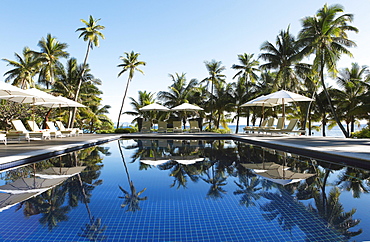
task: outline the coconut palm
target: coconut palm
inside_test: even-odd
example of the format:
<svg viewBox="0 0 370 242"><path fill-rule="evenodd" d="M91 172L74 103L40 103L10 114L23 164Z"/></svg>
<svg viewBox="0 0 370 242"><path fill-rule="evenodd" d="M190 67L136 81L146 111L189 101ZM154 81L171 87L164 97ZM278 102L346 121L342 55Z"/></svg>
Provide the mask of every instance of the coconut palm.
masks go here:
<svg viewBox="0 0 370 242"><path fill-rule="evenodd" d="M15 61L7 59L2 59L7 62L8 62L7 66L11 66L15 68L6 72L3 76L7 76L4 81L9 82L13 80L12 86L13 85L26 89L31 87L35 87L35 84L33 78L37 73L39 68L39 62L31 52L31 50L26 46L23 50L23 57L15 52Z"/></svg>
<svg viewBox="0 0 370 242"><path fill-rule="evenodd" d="M136 100L132 97L128 97L131 101L131 103L130 103L134 110L130 111L124 112L124 114L130 115L135 117L136 118L130 122L132 123L138 123L139 118L142 117L147 118L145 119L151 120L155 118L151 116L152 113L148 111L141 111L140 108L150 104L155 103L154 93L149 92L145 91L140 91L139 90L138 95L139 93L138 100Z"/></svg>
<svg viewBox="0 0 370 242"><path fill-rule="evenodd" d="M299 34L299 43L303 48L300 54L307 55L314 54L313 68L319 75L321 83L329 104L332 113L335 120L345 136L346 137L350 136L341 123L336 113L329 93L326 87L324 76L324 72L325 68L334 77L337 73L337 63L343 53L344 54L352 56L351 52L346 48L356 46L355 42L349 39L346 32L352 31L357 33L358 29L350 25L353 19L353 14L340 14L345 10L340 4L336 4L329 6L326 3L323 8L319 9L316 15L311 17L306 17L302 19L302 25L303 27Z"/></svg>
<svg viewBox="0 0 370 242"><path fill-rule="evenodd" d="M213 94L214 86L218 85L221 83L225 82L224 78L226 76L220 73L226 69L223 65L222 67L222 61L219 61L213 60L209 62L207 61L204 62L209 73L209 77L206 78L201 81L203 82L207 82L207 86L208 88L210 82L211 84L211 90L210 94L211 98L210 103L210 113L209 129L211 129L212 122L213 116Z"/></svg>
<svg viewBox="0 0 370 242"><path fill-rule="evenodd" d="M105 27L96 23L101 20L99 19L94 19L92 15L89 16L89 21L86 21L82 19L80 20L87 26L79 28L75 31L81 31L79 38L83 37L83 40L88 42L87 47L87 49L84 61L82 70L80 76L80 78L76 92L74 101L78 101L79 94L85 71L86 71L85 67L87 66L87 62L90 50L91 48L92 50L94 46L99 47L99 37L103 39L105 38L103 34L99 31L105 29ZM73 127L73 125L77 108L74 108L73 116L72 118L71 127Z"/></svg>
<svg viewBox="0 0 370 242"><path fill-rule="evenodd" d="M125 57L121 56L120 59L124 62L116 67L120 67L123 69L119 72L118 77L120 76L128 70L129 74L127 82L126 87L122 101L121 107L120 110L118 117L117 128L119 127L121 115L122 115L122 111L124 103L127 93L129 85L133 78L135 71L140 71L143 75L144 73L142 70L137 67L141 65L146 65L146 62L142 61L138 61L138 56L139 58L140 53L134 53L136 52L132 51L129 53L125 52Z"/></svg>
<svg viewBox="0 0 370 242"><path fill-rule="evenodd" d="M259 57L268 62L260 66L263 69L275 69L277 72L275 78L275 88L293 91L297 91L300 90L301 82L300 84L299 76L303 76L310 71L310 66L306 64L300 63L301 57L299 54L299 47L296 43L294 36L289 32L289 26L286 31L282 30L276 38L276 47L271 43L267 41L263 43L261 47L261 51L266 51L265 53L261 53Z"/></svg>
<svg viewBox="0 0 370 242"><path fill-rule="evenodd" d="M161 91L157 94L159 99L164 101L164 105L168 107L174 107L183 103L188 103L196 93L198 91L197 87L198 81L195 79L191 79L188 83L187 81L185 73L175 73L175 75L169 74L169 75L172 80L173 84L168 87L169 91ZM179 114L183 119L184 127L185 129L186 117L190 114L194 112L192 112L180 111Z"/></svg>
<svg viewBox="0 0 370 242"><path fill-rule="evenodd" d="M259 66L259 61L253 59L254 54L250 54L244 53L245 54L238 55L238 59L241 65L233 64L231 68L237 70L239 70L238 71L233 78L234 79L237 77L242 77L245 82L246 90L246 94L248 98L249 92L249 87L248 80L252 82L252 83L256 81L258 77L256 73L260 71L257 67ZM249 109L247 106L247 126L249 126ZM250 100L250 98L249 97L246 101Z"/></svg>
<svg viewBox="0 0 370 242"><path fill-rule="evenodd" d="M244 77L239 77L237 82L232 83L233 87L232 97L234 101L235 105L236 113L235 117L233 118L233 122L236 118L236 128L235 133L238 133L239 127L239 121L243 114L242 113L242 109L241 105L245 103L249 100L249 95L247 95L245 82ZM249 116L248 118L248 123L249 121Z"/></svg>
<svg viewBox="0 0 370 242"><path fill-rule="evenodd" d="M196 79L191 79L188 84L185 73L178 74L180 73L175 73L175 75L171 74L169 74L170 77L173 83L168 87L169 91L161 91L157 94L159 99L164 101L164 105L168 107L173 107L189 101L189 100L193 95L198 82Z"/></svg>
<svg viewBox="0 0 370 242"><path fill-rule="evenodd" d="M42 63L39 75L39 83L45 84L48 90L50 84L53 85L55 81L56 71L57 73L58 68L61 64L59 61L60 58L68 58L69 54L64 50L69 46L65 43L60 43L56 38L51 36L49 33L46 38L42 38L37 45L41 48L40 52L31 51L36 57Z"/></svg>
<svg viewBox="0 0 370 242"><path fill-rule="evenodd" d="M341 104L345 106L345 110L347 111L348 123L349 121L351 126L350 131L347 124L347 132L354 132L355 116L354 111L357 106L361 103L360 97L365 94L367 89L365 84L363 80L364 76L368 71L368 68L365 66L361 67L356 63L352 63L350 68L346 68L340 71L337 79L337 83L342 90L337 94L340 96Z"/></svg>
<svg viewBox="0 0 370 242"><path fill-rule="evenodd" d="M228 116L224 113L227 112L232 112L235 106L234 100L232 95L233 93L233 85L230 83L225 84L221 83L219 85L215 86L215 94L214 96L216 97L214 101L213 107L215 110L214 115L216 120L215 121L215 125L218 130L220 126L220 124L227 130L229 129L227 125L228 121L229 123Z"/></svg>

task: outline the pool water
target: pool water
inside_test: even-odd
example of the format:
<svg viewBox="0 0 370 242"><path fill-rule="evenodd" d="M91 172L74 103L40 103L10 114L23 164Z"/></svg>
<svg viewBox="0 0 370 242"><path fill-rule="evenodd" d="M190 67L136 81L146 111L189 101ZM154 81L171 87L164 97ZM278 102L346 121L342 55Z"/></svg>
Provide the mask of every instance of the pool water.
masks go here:
<svg viewBox="0 0 370 242"><path fill-rule="evenodd" d="M48 160L4 171L0 175L0 211L0 241L213 241L362 241L370 239L369 185L370 172L336 163L318 160L229 140L188 141L182 140L120 140L68 154Z"/></svg>

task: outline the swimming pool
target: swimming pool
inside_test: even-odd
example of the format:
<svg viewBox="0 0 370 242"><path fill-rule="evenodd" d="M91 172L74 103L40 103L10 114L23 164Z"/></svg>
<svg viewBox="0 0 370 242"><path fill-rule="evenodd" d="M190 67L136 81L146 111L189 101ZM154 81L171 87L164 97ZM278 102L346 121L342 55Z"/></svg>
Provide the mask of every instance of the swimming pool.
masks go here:
<svg viewBox="0 0 370 242"><path fill-rule="evenodd" d="M353 240L362 241L370 238L370 213L368 206L370 199L368 194L370 175L369 171L318 160L229 140L120 140L68 154L48 160L2 172L0 187L2 191L0 221L1 230L0 240L41 241L344 241Z"/></svg>

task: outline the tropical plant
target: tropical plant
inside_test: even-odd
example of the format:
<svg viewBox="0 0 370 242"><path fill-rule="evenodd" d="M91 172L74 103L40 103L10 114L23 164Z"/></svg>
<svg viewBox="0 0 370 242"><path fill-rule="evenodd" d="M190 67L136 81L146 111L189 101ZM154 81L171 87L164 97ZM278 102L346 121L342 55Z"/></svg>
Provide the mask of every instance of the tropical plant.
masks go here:
<svg viewBox="0 0 370 242"><path fill-rule="evenodd" d="M361 67L356 63L352 63L351 68L347 68L343 69L339 72L339 76L337 79L337 83L342 90L338 90L337 95L339 96L340 104L346 110L347 132L349 133L354 132L355 118L356 118L355 111L356 107L360 105L362 101L360 97L367 91L367 87L364 81L364 77L368 70L366 66Z"/></svg>
<svg viewBox="0 0 370 242"><path fill-rule="evenodd" d="M149 111L141 111L140 108L150 104L155 103L154 93L149 92L145 91L140 91L138 92L139 96L137 101L132 97L128 97L131 101L131 103L130 103L134 110L125 112L124 114L131 115L136 117L135 119L130 122L132 123L138 123L139 118L142 117L147 119L150 120L154 119L154 118Z"/></svg>
<svg viewBox="0 0 370 242"><path fill-rule="evenodd" d="M211 83L210 101L209 103L210 107L210 111L209 128L210 130L212 127L212 121L213 117L214 107L213 99L214 99L213 95L214 86L218 86L221 83L225 82L224 77L225 79L225 75L220 73L226 69L223 65L222 67L222 61L211 60L213 61L206 61L204 62L206 66L209 76L201 81L202 82L206 82L207 84L207 89L210 83Z"/></svg>
<svg viewBox="0 0 370 242"><path fill-rule="evenodd" d="M15 52L15 61L7 59L2 59L8 63L7 65L15 68L6 72L3 76L7 76L4 81L9 82L13 80L12 86L13 85L17 86L23 89L26 89L31 87L35 87L35 83L33 78L37 73L39 69L39 63L37 59L31 52L31 51L27 46L23 50L23 57Z"/></svg>
<svg viewBox="0 0 370 242"><path fill-rule="evenodd" d="M185 103L189 103L191 99L198 91L197 87L198 81L195 79L191 79L188 84L185 73L180 74L175 72L175 75L169 75L173 83L168 87L169 91L160 91L158 94L158 98L164 102L164 105L171 108L179 105ZM194 112L179 111L179 116L183 118L184 127L185 129L185 124L187 116L192 114Z"/></svg>
<svg viewBox="0 0 370 242"><path fill-rule="evenodd" d="M245 85L245 89L247 100L245 101L250 101L249 92L249 85L248 80L253 83L258 79L258 75L255 73L260 71L261 70L257 68L259 64L259 61L253 59L254 54L250 54L244 53L245 54L238 55L238 59L241 65L233 64L231 68L239 71L234 75L233 79L234 79L239 76L239 81L244 79ZM249 109L247 106L247 126L249 126ZM241 80L240 77L244 77Z"/></svg>
<svg viewBox="0 0 370 242"><path fill-rule="evenodd" d="M69 46L65 43L60 43L56 38L51 36L51 34L48 34L45 40L43 37L39 42L38 45L41 49L40 52L32 51L31 52L41 63L41 67L38 82L42 84L46 85L47 89L49 89L49 85L53 85L55 81L55 77L57 73L58 69L60 69L61 64L59 61L60 58L68 58L69 54L64 50Z"/></svg>
<svg viewBox="0 0 370 242"><path fill-rule="evenodd" d="M289 26L286 31L282 30L276 38L276 47L271 43L267 41L262 44L261 50L267 52L260 54L259 57L268 62L259 66L263 69L275 69L277 72L275 78L275 88L287 90L292 91L299 91L301 86L299 77L303 77L307 73L310 71L310 66L299 62L303 58L299 54L299 47L296 42L294 37L289 31Z"/></svg>
<svg viewBox="0 0 370 242"><path fill-rule="evenodd" d="M86 53L81 72L80 73L80 77L74 100L77 101L79 97L79 94L82 83L84 79L84 74L86 70L87 66L87 62L90 50L91 48L92 50L94 46L99 47L99 37L103 39L105 38L103 34L99 31L105 29L105 27L96 23L101 20L99 19L94 19L92 15L89 16L89 21L86 21L82 19L81 20L85 25L85 27L78 28L76 31L81 31L79 38L83 37L83 40L88 42L87 46L87 50ZM73 127L73 125L77 109L78 108L74 108L74 111L72 116L71 127Z"/></svg>
<svg viewBox="0 0 370 242"><path fill-rule="evenodd" d="M352 56L351 52L346 48L356 46L355 42L349 39L347 35L348 31L358 32L358 29L350 25L353 19L353 14L341 14L345 10L340 4L336 4L329 6L326 3L323 8L319 9L316 15L311 17L306 17L302 19L302 25L303 27L299 34L299 45L302 47L301 54L308 56L308 55L312 54L316 55L313 61L313 69L318 73L323 89L328 101L333 117L347 139L349 135L341 123L337 115L329 93L326 87L324 76L324 72L325 68L333 77L337 74L337 63L342 54Z"/></svg>
<svg viewBox="0 0 370 242"><path fill-rule="evenodd" d="M142 70L137 67L141 65L146 65L146 62L142 61L138 61L138 56L139 58L140 53L135 53L136 52L132 51L129 53L125 52L125 57L121 56L120 59L124 62L116 67L120 67L123 69L119 72L118 77L120 76L127 71L129 72L128 78L125 91L124 94L120 110L118 117L117 128L119 128L120 120L124 103L127 93L129 85L133 78L135 71L140 71L143 75L144 73Z"/></svg>

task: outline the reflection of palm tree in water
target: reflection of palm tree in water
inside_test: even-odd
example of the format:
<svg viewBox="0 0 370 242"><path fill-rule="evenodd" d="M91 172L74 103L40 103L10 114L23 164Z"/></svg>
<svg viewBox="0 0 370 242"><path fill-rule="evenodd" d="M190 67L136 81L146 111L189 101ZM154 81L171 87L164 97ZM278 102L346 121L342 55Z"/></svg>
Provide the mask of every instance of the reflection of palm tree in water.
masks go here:
<svg viewBox="0 0 370 242"><path fill-rule="evenodd" d="M214 166L215 164L213 163L211 167L211 176L208 171L205 173L207 177L205 180L205 178L201 178L207 183L212 185L211 186L207 193L207 198L217 199L223 197L223 194L226 194L226 191L222 188L227 184L226 181L226 176L225 178L222 174L215 172Z"/></svg>
<svg viewBox="0 0 370 242"><path fill-rule="evenodd" d="M312 185L316 185L316 187L310 188L314 191L312 192L315 202L316 208L309 204L309 210L312 212L317 214L328 222L328 226L336 229L348 239L352 237L356 236L362 233L362 228L357 231L349 231L349 229L354 227L360 223L360 220L351 218L357 210L352 208L349 212L345 212L343 205L339 201L339 197L341 193L337 187L333 187L330 191L327 197L326 190L327 182L329 175L332 170L325 168L323 172L317 169L317 177L316 182Z"/></svg>
<svg viewBox="0 0 370 242"><path fill-rule="evenodd" d="M260 180L255 176L254 176L250 178L250 170L248 169L246 174L242 175L241 173L239 176L239 183L235 181L233 182L240 188L236 190L235 190L233 194L238 195L242 194L242 196L240 200L240 205L244 205L245 207L256 206L255 202L253 201L256 201L261 198L261 195L257 192L262 189L262 187L258 187L260 184Z"/></svg>
<svg viewBox="0 0 370 242"><path fill-rule="evenodd" d="M84 199L84 203L88 213L89 217L89 223L84 225L86 226L82 228L81 228L83 232L79 234L79 236L87 238L91 241L101 241L105 239L106 237L102 233L106 230L106 226L102 226L101 219L102 218L99 218L95 219L93 215L92 217L91 211L88 205L86 192L85 191L80 174L77 174L79 181L79 182Z"/></svg>
<svg viewBox="0 0 370 242"><path fill-rule="evenodd" d="M120 190L124 193L125 196L121 196L118 198L122 198L125 200L124 201L121 205L122 208L127 207L126 211L135 212L141 209L138 202L142 201L147 200L147 197L138 197L147 189L145 188L141 191L137 193L134 185L132 180L131 180L127 165L125 161L124 156L121 145L120 144L120 140L118 140L118 145L119 149L125 169L128 181L128 183L130 187L130 192L129 192L125 190L120 186L119 185Z"/></svg>

